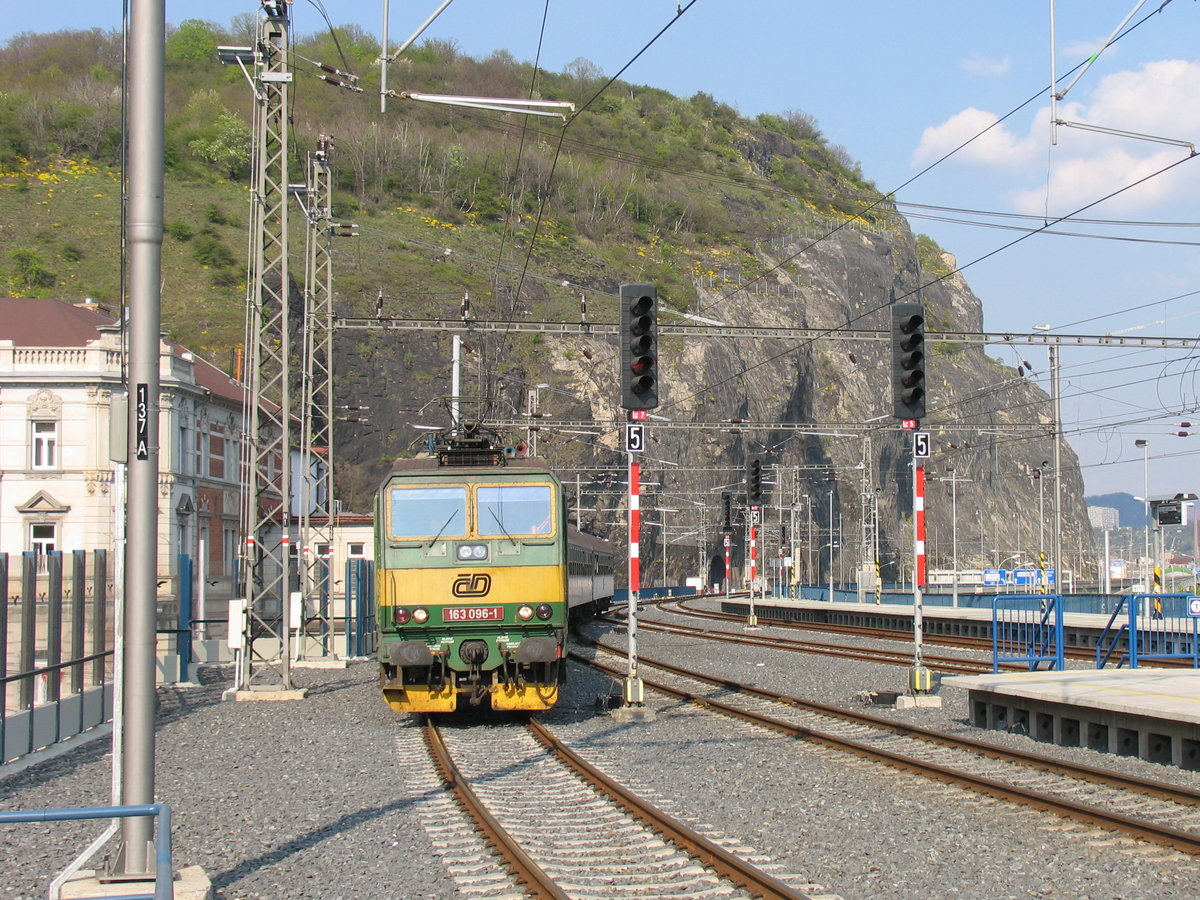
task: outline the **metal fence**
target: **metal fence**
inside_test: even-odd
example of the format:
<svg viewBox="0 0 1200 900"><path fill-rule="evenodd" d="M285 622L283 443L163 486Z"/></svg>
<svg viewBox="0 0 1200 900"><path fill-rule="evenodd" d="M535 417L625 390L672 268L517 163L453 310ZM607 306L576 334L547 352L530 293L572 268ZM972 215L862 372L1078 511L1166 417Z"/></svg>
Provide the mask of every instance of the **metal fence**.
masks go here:
<svg viewBox="0 0 1200 900"><path fill-rule="evenodd" d="M65 740L112 719L115 599L107 550L21 554L19 570L10 572L10 556L0 552L0 584L6 588L0 615L0 765ZM375 653L374 568L371 560L348 560L341 589L334 593L335 582L325 574L316 602L320 615L306 616L298 635L309 654L362 658ZM227 638L227 618L196 619L196 570L189 556L179 556L173 594L160 595L158 606L159 677L166 682L187 681L195 663L229 663L232 657L203 656L198 652L205 644L227 649L226 641L205 638ZM218 602L209 601L208 611L222 612Z"/></svg>
<svg viewBox="0 0 1200 900"><path fill-rule="evenodd" d="M1187 593L1149 594L1123 595L1096 643L1096 666L1101 669L1114 660L1118 668L1127 663L1130 668L1137 668L1142 660L1178 659L1191 661L1193 667L1200 667L1200 617L1190 615L1190 606L1196 595Z"/></svg>
<svg viewBox="0 0 1200 900"><path fill-rule="evenodd" d="M1060 670L1064 668L1063 598L1059 595L1045 594L1021 595L1012 594L995 596L992 603L993 671L998 671L1001 663L1015 663L1027 665L1031 672L1044 663L1048 663L1050 668Z"/></svg>
<svg viewBox="0 0 1200 900"><path fill-rule="evenodd" d="M21 555L19 579L13 584L9 555L0 553L0 584L6 588L0 611L0 732L1 764L101 724L112 715L112 595L106 550L40 553L26 552Z"/></svg>
<svg viewBox="0 0 1200 900"><path fill-rule="evenodd" d="M377 639L376 631L374 562L364 559L347 560L345 578L347 603L344 627L346 638L346 655L350 657L366 657L375 654Z"/></svg>

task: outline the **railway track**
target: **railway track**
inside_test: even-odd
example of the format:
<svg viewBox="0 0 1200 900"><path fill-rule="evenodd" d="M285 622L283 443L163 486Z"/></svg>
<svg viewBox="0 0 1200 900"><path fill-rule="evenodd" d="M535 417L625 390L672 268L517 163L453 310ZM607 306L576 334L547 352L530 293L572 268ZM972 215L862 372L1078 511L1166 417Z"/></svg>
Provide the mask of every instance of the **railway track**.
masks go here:
<svg viewBox="0 0 1200 900"><path fill-rule="evenodd" d="M729 898L756 897L798 900L815 897L791 886L669 816L626 789L589 764L536 721L527 718L524 728L440 728L427 716L422 723L424 739L446 789L451 791L480 834L509 867L513 879L534 898L591 898L632 897Z"/></svg>
<svg viewBox="0 0 1200 900"><path fill-rule="evenodd" d="M813 631L875 640L911 643L910 632L865 626L812 622L776 618L760 613L759 617L763 624L775 628L799 631ZM663 611L693 618L732 622L745 622L745 616L709 609L701 609L690 605L702 598L683 598L659 602L654 605ZM927 633L922 637L925 645L935 645L991 654L993 646L990 638L932 633ZM1095 664L1096 652L1094 647L1066 646L1063 655L1068 659ZM1157 659L1146 661L1144 665L1162 668L1192 668L1190 661L1181 659ZM1001 670L1024 671L1024 667L1014 664L1001 664Z"/></svg>
<svg viewBox="0 0 1200 900"><path fill-rule="evenodd" d="M912 650L895 650L880 648L851 647L843 644L716 631L698 626L642 619L637 623L640 630L701 637L710 640L743 645L764 647L907 667L913 664ZM992 664L982 661L974 661L956 657L931 655L926 653L922 656L924 664L930 668L947 674L979 674L992 671ZM625 623L618 618L602 617L601 621L620 627Z"/></svg>
<svg viewBox="0 0 1200 900"><path fill-rule="evenodd" d="M648 688L752 724L956 786L1167 846L1191 855L1200 855L1200 792L1108 770L1079 765L914 726L860 712L808 701L679 667L640 655L641 678ZM625 669L573 653L573 658L618 678L624 676ZM598 650L622 656L625 648L596 643ZM662 675L648 678L646 668L658 669Z"/></svg>

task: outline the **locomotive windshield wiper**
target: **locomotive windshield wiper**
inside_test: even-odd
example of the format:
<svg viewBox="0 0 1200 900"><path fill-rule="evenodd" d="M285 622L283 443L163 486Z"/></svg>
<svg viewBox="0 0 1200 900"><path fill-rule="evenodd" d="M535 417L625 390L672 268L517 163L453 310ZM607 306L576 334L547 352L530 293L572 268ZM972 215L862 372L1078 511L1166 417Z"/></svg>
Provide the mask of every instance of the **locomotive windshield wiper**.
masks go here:
<svg viewBox="0 0 1200 900"><path fill-rule="evenodd" d="M500 528L502 532L512 543L515 547L517 543L513 537L505 527L501 520L497 515L494 509L489 507L489 512Z"/></svg>
<svg viewBox="0 0 1200 900"><path fill-rule="evenodd" d="M453 510L445 522L438 531L434 538L430 542L429 547L432 548L441 537L442 534L456 515L459 510Z"/></svg>

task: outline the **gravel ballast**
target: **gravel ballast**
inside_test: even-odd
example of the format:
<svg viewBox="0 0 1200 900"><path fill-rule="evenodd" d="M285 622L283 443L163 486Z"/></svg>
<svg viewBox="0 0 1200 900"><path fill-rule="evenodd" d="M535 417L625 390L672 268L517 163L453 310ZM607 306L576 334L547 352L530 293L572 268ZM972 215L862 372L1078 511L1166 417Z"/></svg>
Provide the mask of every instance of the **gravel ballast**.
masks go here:
<svg viewBox="0 0 1200 900"><path fill-rule="evenodd" d="M677 817L768 858L790 882L811 881L844 898L1193 898L1200 895L1200 859L939 784L797 740L761 731L648 692L656 717L648 723L625 723L601 712L596 699L620 686L607 676L574 664L559 705L540 718L566 742ZM310 695L295 702L220 702L232 670L207 668L202 687L162 689L156 749L158 798L175 812L175 866L200 865L213 882L217 898L363 898L453 898L471 893L450 874L430 834L429 797L398 769L412 764L414 719L392 713L378 693L373 662L355 662L346 670L295 670L294 678ZM861 692L902 690L903 668L655 634L639 633L639 653L828 703L861 707ZM103 805L109 802L111 763L108 740L96 740L61 756L0 778L0 808L19 809ZM42 898L51 878L102 829L101 822L0 826L0 894L9 898ZM967 725L967 692L946 687L941 708L887 713L900 720L1018 746L1034 743L1022 736L980 731ZM1071 748L1051 748L1064 757L1200 788L1200 776L1168 767ZM510 718L481 720L479 728L516 728Z"/></svg>

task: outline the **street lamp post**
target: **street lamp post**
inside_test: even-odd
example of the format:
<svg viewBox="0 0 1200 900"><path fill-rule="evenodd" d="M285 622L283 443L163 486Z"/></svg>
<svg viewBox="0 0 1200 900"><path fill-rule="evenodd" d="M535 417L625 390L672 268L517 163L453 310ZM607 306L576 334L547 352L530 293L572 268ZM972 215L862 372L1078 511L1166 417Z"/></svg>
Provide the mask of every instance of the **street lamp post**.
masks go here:
<svg viewBox="0 0 1200 900"><path fill-rule="evenodd" d="M828 576L829 588L829 601L833 603L834 597L834 555L833 550L836 543L834 536L833 497L833 490L829 490L829 504L830 552L830 556Z"/></svg>
<svg viewBox="0 0 1200 900"><path fill-rule="evenodd" d="M1152 578L1152 560L1150 542L1150 507L1148 483L1148 440L1142 439L1136 439L1135 445L1143 450L1143 476L1144 486L1142 499L1144 504L1145 520L1144 528L1145 550L1145 559L1143 583L1143 592L1149 592Z"/></svg>
<svg viewBox="0 0 1200 900"><path fill-rule="evenodd" d="M819 547L818 554L828 546L829 550L828 590L829 598L831 603L834 595L834 551L837 546L837 541L831 538L830 542Z"/></svg>
<svg viewBox="0 0 1200 900"><path fill-rule="evenodd" d="M813 509L812 496L805 494L803 498L806 504L807 516L807 538L805 548L805 581L810 584L814 582L813 571L812 553L813 533Z"/></svg>
<svg viewBox="0 0 1200 900"><path fill-rule="evenodd" d="M956 490L958 479L952 468L951 470L952 504L952 565L953 569L952 580L952 606L957 608L959 604L959 585L957 539L957 507Z"/></svg>
<svg viewBox="0 0 1200 900"><path fill-rule="evenodd" d="M1045 593L1047 588L1045 558L1044 527L1045 523L1044 506L1044 478L1047 468L1050 464L1049 461L1044 461L1035 467L1027 467L1027 474L1038 483L1038 551L1037 555L1038 575L1038 586ZM1022 546L1018 531L1017 546L1019 550Z"/></svg>

